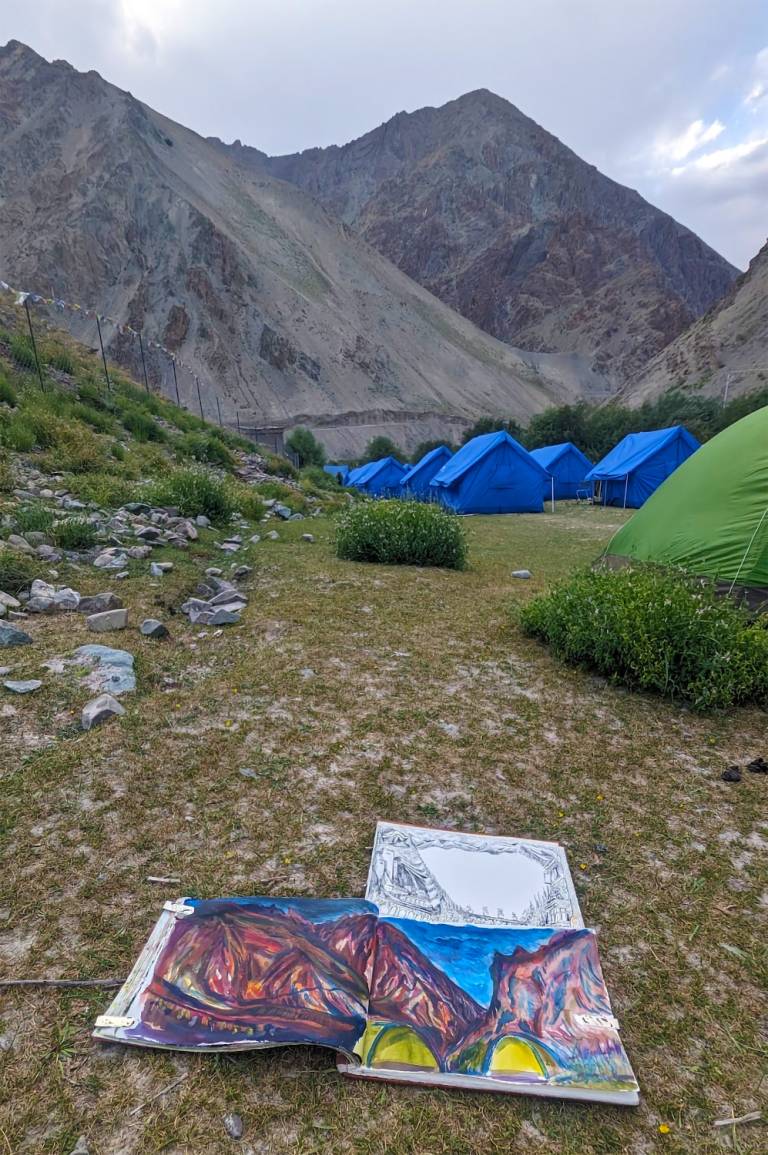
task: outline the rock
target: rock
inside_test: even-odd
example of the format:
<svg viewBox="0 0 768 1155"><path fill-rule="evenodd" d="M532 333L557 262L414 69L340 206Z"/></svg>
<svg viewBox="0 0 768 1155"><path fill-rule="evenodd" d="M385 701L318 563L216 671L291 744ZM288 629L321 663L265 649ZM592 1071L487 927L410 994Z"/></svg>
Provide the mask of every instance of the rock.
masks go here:
<svg viewBox="0 0 768 1155"><path fill-rule="evenodd" d="M123 608L98 612L87 617L86 622L86 626L90 631L102 632L126 629L127 623L127 610Z"/></svg>
<svg viewBox="0 0 768 1155"><path fill-rule="evenodd" d="M210 567L205 570L206 576L212 577L216 577L221 576L223 572L221 568L215 567Z"/></svg>
<svg viewBox="0 0 768 1155"><path fill-rule="evenodd" d="M152 547L148 545L134 546L127 550L127 557L136 560L144 560L150 556L152 552Z"/></svg>
<svg viewBox="0 0 768 1155"><path fill-rule="evenodd" d="M7 540L9 545L20 551L28 553L34 553L34 549L24 537L11 533Z"/></svg>
<svg viewBox="0 0 768 1155"><path fill-rule="evenodd" d="M209 518L204 515L200 514L195 517L195 522L197 526L202 528L206 528L210 527L211 523Z"/></svg>
<svg viewBox="0 0 768 1155"><path fill-rule="evenodd" d="M78 1138L75 1146L70 1153L70 1155L90 1155L90 1151L85 1136L81 1134Z"/></svg>
<svg viewBox="0 0 768 1155"><path fill-rule="evenodd" d="M63 556L63 554L50 545L44 544L36 547L35 552L40 559L51 562L59 562Z"/></svg>
<svg viewBox="0 0 768 1155"><path fill-rule="evenodd" d="M250 543L254 544L258 544L261 539L261 535L255 532L249 539Z"/></svg>
<svg viewBox="0 0 768 1155"><path fill-rule="evenodd" d="M737 782L741 781L741 772L738 766L734 765L727 768L721 775L721 779L726 782Z"/></svg>
<svg viewBox="0 0 768 1155"><path fill-rule="evenodd" d="M227 589L215 595L209 600L208 605L213 607L235 603L247 604L248 599L246 595L240 591Z"/></svg>
<svg viewBox="0 0 768 1155"><path fill-rule="evenodd" d="M154 526L142 527L135 529L135 536L143 541L157 541L162 535L161 530Z"/></svg>
<svg viewBox="0 0 768 1155"><path fill-rule="evenodd" d="M45 544L51 544L45 533L37 531L31 531L26 533L25 537L29 544L35 547Z"/></svg>
<svg viewBox="0 0 768 1155"><path fill-rule="evenodd" d="M513 571L511 576L516 578L525 580L529 579L533 576L530 570L524 569Z"/></svg>
<svg viewBox="0 0 768 1155"><path fill-rule="evenodd" d="M594 843L594 849L597 854L604 855L608 853L608 848L605 844L599 843Z"/></svg>
<svg viewBox="0 0 768 1155"><path fill-rule="evenodd" d="M81 597L77 608L79 612L87 614L97 614L110 610L123 608L123 600L110 591L105 591L98 594Z"/></svg>
<svg viewBox="0 0 768 1155"><path fill-rule="evenodd" d="M757 757L757 758L749 762L746 767L748 772L756 774L768 774L768 762L762 757Z"/></svg>
<svg viewBox="0 0 768 1155"><path fill-rule="evenodd" d="M240 548L239 544L230 541L226 541L221 543L217 543L217 547L224 552L231 553L238 552Z"/></svg>
<svg viewBox="0 0 768 1155"><path fill-rule="evenodd" d="M150 568L150 572L151 576L156 577L161 577L164 575L165 571L159 564L155 563L151 563Z"/></svg>
<svg viewBox="0 0 768 1155"><path fill-rule="evenodd" d="M17 694L23 695L34 692L42 686L42 680L30 679L28 680L6 680L3 684L6 689Z"/></svg>
<svg viewBox="0 0 768 1155"><path fill-rule="evenodd" d="M128 570L124 570L114 575L116 580L124 580L130 576Z"/></svg>
<svg viewBox="0 0 768 1155"><path fill-rule="evenodd" d="M38 596L33 596L28 601L25 607L27 611L33 613L46 614L55 612L56 608L53 598Z"/></svg>
<svg viewBox="0 0 768 1155"><path fill-rule="evenodd" d="M165 638L169 636L169 632L167 628L163 623L156 619L147 618L141 623L139 628L142 635L152 638L157 639Z"/></svg>
<svg viewBox="0 0 768 1155"><path fill-rule="evenodd" d="M301 540L310 543L314 543L315 539L314 535L310 533L305 533L301 535Z"/></svg>
<svg viewBox="0 0 768 1155"><path fill-rule="evenodd" d="M293 521L300 520L304 520L304 513L296 512L291 514L289 520Z"/></svg>
<svg viewBox="0 0 768 1155"><path fill-rule="evenodd" d="M253 769L249 768L239 768L239 774L243 777L249 779L257 780L259 776Z"/></svg>
<svg viewBox="0 0 768 1155"><path fill-rule="evenodd" d="M128 554L123 551L115 551L111 549L101 553L94 559L93 564L96 568L113 569L123 569L128 563Z"/></svg>
<svg viewBox="0 0 768 1155"><path fill-rule="evenodd" d="M12 668L11 666L0 666L0 676L4 677L11 672Z"/></svg>
<svg viewBox="0 0 768 1155"><path fill-rule="evenodd" d="M267 533L266 537L271 540L279 540L279 535L277 531L273 530Z"/></svg>
<svg viewBox="0 0 768 1155"><path fill-rule="evenodd" d="M8 608L4 603L0 602L0 619L5 617L8 613Z"/></svg>
<svg viewBox="0 0 768 1155"><path fill-rule="evenodd" d="M0 621L0 647L8 647L32 644L32 640L31 636L19 629L9 624Z"/></svg>
<svg viewBox="0 0 768 1155"><path fill-rule="evenodd" d="M21 604L18 599L0 590L0 603L4 605L9 609L20 609Z"/></svg>
<svg viewBox="0 0 768 1155"><path fill-rule="evenodd" d="M228 1113L223 1118L224 1127L229 1137L235 1140L239 1140L242 1136L244 1131L243 1121L239 1115L234 1113Z"/></svg>
<svg viewBox="0 0 768 1155"><path fill-rule="evenodd" d="M142 502L128 502L121 509L134 514L148 515L151 511L151 507L149 504Z"/></svg>
<svg viewBox="0 0 768 1155"><path fill-rule="evenodd" d="M190 616L193 612L201 612L209 609L209 604L207 600L192 597L188 599L180 607L181 612Z"/></svg>
<svg viewBox="0 0 768 1155"><path fill-rule="evenodd" d="M87 731L113 717L125 714L125 709L112 695L105 693L87 703L82 712L81 719L82 728Z"/></svg>
<svg viewBox="0 0 768 1155"><path fill-rule="evenodd" d="M86 679L86 684L91 688L109 692L116 696L135 690L136 680L133 665L133 657L128 651L117 649L99 644L89 644L80 647L74 651L73 659L76 663L94 667Z"/></svg>
<svg viewBox="0 0 768 1155"><path fill-rule="evenodd" d="M215 626L230 624L237 624L240 620L240 613L227 607L223 606L216 609L213 613L208 624Z"/></svg>
<svg viewBox="0 0 768 1155"><path fill-rule="evenodd" d="M34 579L31 584L30 589L30 595L32 598L37 597L52 599L54 598L56 591L54 586L40 579Z"/></svg>
<svg viewBox="0 0 768 1155"><path fill-rule="evenodd" d="M53 599L55 606L59 609L66 611L73 611L78 609L80 601L80 596L78 592L68 587L63 587L56 592Z"/></svg>
<svg viewBox="0 0 768 1155"><path fill-rule="evenodd" d="M284 520L288 520L292 517L293 512L289 507L284 504L276 501L273 507L273 512L279 517Z"/></svg>
<svg viewBox="0 0 768 1155"><path fill-rule="evenodd" d="M235 568L232 575L234 579L241 580L249 576L253 571L253 567L245 565L240 565Z"/></svg>

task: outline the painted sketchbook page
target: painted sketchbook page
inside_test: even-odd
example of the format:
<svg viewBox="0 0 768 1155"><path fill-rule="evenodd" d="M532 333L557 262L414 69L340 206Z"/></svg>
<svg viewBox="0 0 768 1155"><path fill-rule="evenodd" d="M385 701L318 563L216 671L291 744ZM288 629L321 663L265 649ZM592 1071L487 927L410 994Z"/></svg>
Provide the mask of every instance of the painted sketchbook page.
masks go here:
<svg viewBox="0 0 768 1155"><path fill-rule="evenodd" d="M266 898L238 898L207 901L184 899L167 904L136 965L107 1012L97 1020L94 1035L100 1039L147 1046L191 1050L236 1050L295 1043L326 1045L351 1055L366 1027L376 908L363 901Z"/></svg>
<svg viewBox="0 0 768 1155"><path fill-rule="evenodd" d="M504 927L584 927L564 849L559 844L522 839L479 835L398 824L378 822L376 832L365 898L377 906L382 917L414 919L430 923Z"/></svg>
<svg viewBox="0 0 768 1155"><path fill-rule="evenodd" d="M362 1066L340 1063L340 1069L355 1076L477 1090L512 1092L631 1105L638 1102L638 1087L618 1033L600 965L594 931L586 929L483 928L386 919L377 924L366 1033L356 1048Z"/></svg>

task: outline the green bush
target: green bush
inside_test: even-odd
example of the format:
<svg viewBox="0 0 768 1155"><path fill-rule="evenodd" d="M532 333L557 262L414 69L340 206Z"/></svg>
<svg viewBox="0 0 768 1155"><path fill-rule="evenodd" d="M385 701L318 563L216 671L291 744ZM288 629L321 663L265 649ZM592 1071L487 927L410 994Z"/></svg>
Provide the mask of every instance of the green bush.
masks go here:
<svg viewBox="0 0 768 1155"><path fill-rule="evenodd" d="M285 440L286 448L298 456L300 466L323 466L327 460L324 448L311 431L305 427L299 426L294 429Z"/></svg>
<svg viewBox="0 0 768 1155"><path fill-rule="evenodd" d="M280 456L260 446L256 448L262 456L264 462L263 467L265 472L274 476L295 479L298 477L298 472L291 462L286 458Z"/></svg>
<svg viewBox="0 0 768 1155"><path fill-rule="evenodd" d="M60 419L48 408L43 405L37 405L26 409L19 415L20 423L24 424L32 431L35 446L44 449L50 448L58 444L62 433Z"/></svg>
<svg viewBox="0 0 768 1155"><path fill-rule="evenodd" d="M49 351L46 357L48 365L64 373L71 375L75 373L75 364L73 359L69 352L62 348Z"/></svg>
<svg viewBox="0 0 768 1155"><path fill-rule="evenodd" d="M20 590L29 586L37 575L40 563L35 561L28 555L8 549L0 548L0 590L16 597Z"/></svg>
<svg viewBox="0 0 768 1155"><path fill-rule="evenodd" d="M202 513L213 521L221 523L229 519L236 508L229 487L206 470L191 468L171 471L167 477L147 489L146 499L157 505L176 507L182 516L192 517Z"/></svg>
<svg viewBox="0 0 768 1155"><path fill-rule="evenodd" d="M57 472L86 473L103 471L107 462L104 445L88 428L81 424L61 422L57 435L56 446L40 461L44 468Z"/></svg>
<svg viewBox="0 0 768 1155"><path fill-rule="evenodd" d="M138 441L143 442L152 441L161 442L167 439L166 432L154 419L151 415L140 408L131 406L123 408L120 418L124 426L133 436Z"/></svg>
<svg viewBox="0 0 768 1155"><path fill-rule="evenodd" d="M593 670L625 685L685 700L697 711L722 708L749 701L768 703L768 622L764 619L753 620L745 610L730 599L717 596L713 587L697 579L649 567L617 571L599 570L580 573L546 595L534 599L520 610L520 622L525 632L548 643L554 654L565 662Z"/></svg>
<svg viewBox="0 0 768 1155"><path fill-rule="evenodd" d="M9 458L4 452L0 451L0 493L10 493L15 487L15 479Z"/></svg>
<svg viewBox="0 0 768 1155"><path fill-rule="evenodd" d="M10 347L11 355L15 361L20 367L32 370L36 370L36 362L33 349L28 335L16 334L11 338Z"/></svg>
<svg viewBox="0 0 768 1155"><path fill-rule="evenodd" d="M88 425L99 433L108 434L114 433L116 428L114 420L110 414L104 410L82 402L77 402L71 406L70 412L72 417Z"/></svg>
<svg viewBox="0 0 768 1155"><path fill-rule="evenodd" d="M242 482L230 481L227 486L228 491L232 496L232 501L235 509L248 519L252 521L259 521L265 516L266 507L258 493L250 486Z"/></svg>
<svg viewBox="0 0 768 1155"><path fill-rule="evenodd" d="M321 466L311 465L302 469L300 475L300 482L303 488L311 492L313 489L338 493L342 488L336 476L326 473Z"/></svg>
<svg viewBox="0 0 768 1155"><path fill-rule="evenodd" d="M263 498L272 499L280 502L287 503L295 496L295 491L289 487L279 482L265 481L267 482L260 482L255 486L256 490Z"/></svg>
<svg viewBox="0 0 768 1155"><path fill-rule="evenodd" d="M133 500L139 500L141 495L137 486L130 481L107 473L93 472L89 474L66 476L64 482L70 492L83 501L91 502L106 509L117 508Z"/></svg>
<svg viewBox="0 0 768 1155"><path fill-rule="evenodd" d="M46 534L51 531L54 521L53 512L46 506L40 502L36 502L20 506L15 512L14 517L18 532L23 535L28 532L40 532Z"/></svg>
<svg viewBox="0 0 768 1155"><path fill-rule="evenodd" d="M17 406L17 393L13 387L4 377L0 376L0 402L12 407Z"/></svg>
<svg viewBox="0 0 768 1155"><path fill-rule="evenodd" d="M10 422L0 427L3 447L21 453L32 451L36 446L36 439L34 431L26 420L23 414L17 414Z"/></svg>
<svg viewBox="0 0 768 1155"><path fill-rule="evenodd" d="M92 548L97 543L97 531L95 526L84 517L71 517L57 523L53 532L54 541L64 550L86 550Z"/></svg>
<svg viewBox="0 0 768 1155"><path fill-rule="evenodd" d="M354 504L338 520L336 539L337 556L346 560L462 569L466 566L467 544L463 523L458 516L438 506L413 501L380 500Z"/></svg>
<svg viewBox="0 0 768 1155"><path fill-rule="evenodd" d="M178 455L185 458L190 458L199 462L216 465L230 471L234 469L235 463L233 455L221 439L214 435L208 435L198 432L190 432L177 439L175 447Z"/></svg>

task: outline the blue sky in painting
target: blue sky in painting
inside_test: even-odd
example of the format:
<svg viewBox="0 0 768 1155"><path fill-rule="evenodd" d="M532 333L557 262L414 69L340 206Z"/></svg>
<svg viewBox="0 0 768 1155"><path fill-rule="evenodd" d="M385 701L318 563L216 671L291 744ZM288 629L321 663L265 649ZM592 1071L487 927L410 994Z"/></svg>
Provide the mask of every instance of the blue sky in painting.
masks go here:
<svg viewBox="0 0 768 1155"><path fill-rule="evenodd" d="M494 954L511 955L518 946L530 951L562 931L547 929L525 929L481 928L470 926L452 926L426 923L402 919L385 919L401 930L434 964L482 1005L489 1005L492 994L490 969Z"/></svg>
<svg viewBox="0 0 768 1155"><path fill-rule="evenodd" d="M377 907L363 900L348 899L278 898L257 896L255 897L239 897L210 900L204 900L191 898L186 900L199 914L212 913L215 906L219 904L266 908L275 908L284 913L295 911L307 920L318 923L336 919L350 915L377 915Z"/></svg>

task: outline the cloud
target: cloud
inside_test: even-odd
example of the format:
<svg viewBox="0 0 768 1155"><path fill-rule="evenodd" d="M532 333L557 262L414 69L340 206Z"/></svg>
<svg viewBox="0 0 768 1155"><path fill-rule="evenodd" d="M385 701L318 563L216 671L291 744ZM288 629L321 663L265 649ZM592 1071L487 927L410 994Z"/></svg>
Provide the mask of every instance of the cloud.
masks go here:
<svg viewBox="0 0 768 1155"><path fill-rule="evenodd" d="M768 145L768 136L759 138L745 141L733 146L712 151L696 158L686 165L673 168L672 172L675 177L693 169L703 172L731 167Z"/></svg>
<svg viewBox="0 0 768 1155"><path fill-rule="evenodd" d="M656 150L659 155L675 161L683 160L691 154L719 137L725 130L725 125L718 119L714 120L707 127L702 119L694 120L682 133L675 137L657 142Z"/></svg>

